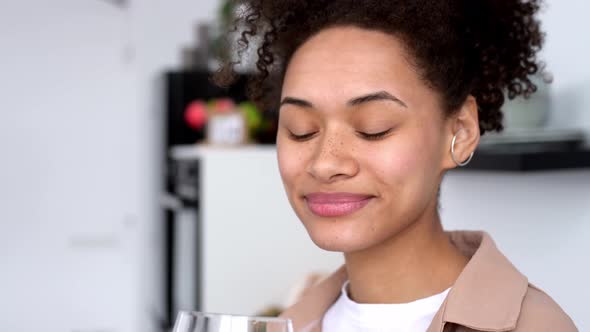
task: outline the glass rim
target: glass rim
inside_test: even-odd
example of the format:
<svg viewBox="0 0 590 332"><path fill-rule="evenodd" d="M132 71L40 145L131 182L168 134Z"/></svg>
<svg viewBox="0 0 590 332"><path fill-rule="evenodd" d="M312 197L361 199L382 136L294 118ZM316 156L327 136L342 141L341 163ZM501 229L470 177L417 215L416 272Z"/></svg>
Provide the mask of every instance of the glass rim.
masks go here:
<svg viewBox="0 0 590 332"><path fill-rule="evenodd" d="M183 310L178 311L178 317L184 315L200 317L206 318L221 317L229 317L241 319L246 319L251 321L268 322L273 322L277 323L282 322L292 323L291 319L287 318L280 317L258 316L251 316L247 315L226 313L208 312L199 311Z"/></svg>

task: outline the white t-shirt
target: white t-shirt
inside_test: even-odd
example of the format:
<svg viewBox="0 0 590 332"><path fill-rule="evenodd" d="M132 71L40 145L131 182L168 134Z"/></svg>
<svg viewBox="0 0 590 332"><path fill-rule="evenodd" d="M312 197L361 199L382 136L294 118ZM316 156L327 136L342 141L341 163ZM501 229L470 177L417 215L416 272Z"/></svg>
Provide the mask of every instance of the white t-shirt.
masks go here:
<svg viewBox="0 0 590 332"><path fill-rule="evenodd" d="M425 332L449 292L450 288L438 294L411 302L400 304L360 304L353 301L349 298L347 290L349 281L343 285L341 294L338 299L330 308L325 315L322 322L322 332L358 332L362 331L379 332Z"/></svg>

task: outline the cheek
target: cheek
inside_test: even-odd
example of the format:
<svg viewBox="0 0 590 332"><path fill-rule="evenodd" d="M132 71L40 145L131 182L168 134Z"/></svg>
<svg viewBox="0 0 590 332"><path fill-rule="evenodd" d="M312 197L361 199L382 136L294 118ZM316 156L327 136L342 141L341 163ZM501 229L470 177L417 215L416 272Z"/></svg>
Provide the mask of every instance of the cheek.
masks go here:
<svg viewBox="0 0 590 332"><path fill-rule="evenodd" d="M285 187L288 191L292 189L292 186L298 176L304 172L305 168L303 152L299 149L292 146L289 142L285 142L284 139L277 139L277 158L280 174Z"/></svg>
<svg viewBox="0 0 590 332"><path fill-rule="evenodd" d="M422 162L420 153L415 150L415 146L409 142L396 141L381 149L372 154L368 162L374 170L374 171L384 184L398 184L404 182L418 172L421 167Z"/></svg>
<svg viewBox="0 0 590 332"><path fill-rule="evenodd" d="M394 186L401 189L404 185L415 184L430 179L436 172L436 156L439 154L434 151L436 147L434 135L423 128L417 128L415 130L401 134L397 137L393 137L390 143L377 149L371 154L369 163L382 183L388 186Z"/></svg>

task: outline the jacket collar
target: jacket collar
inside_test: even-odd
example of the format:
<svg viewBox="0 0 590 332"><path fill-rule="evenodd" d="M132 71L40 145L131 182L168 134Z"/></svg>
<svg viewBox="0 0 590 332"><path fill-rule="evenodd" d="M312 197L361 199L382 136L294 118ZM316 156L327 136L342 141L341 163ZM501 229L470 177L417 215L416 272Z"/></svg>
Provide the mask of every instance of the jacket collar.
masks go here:
<svg viewBox="0 0 590 332"><path fill-rule="evenodd" d="M452 243L465 255L471 259L459 276L441 307L435 316L428 332L441 332L446 322L465 326L475 330L488 331L508 331L515 328L520 312L521 305L528 287L528 279L519 272L497 248L490 236L486 232L466 231L446 232ZM348 279L345 267L343 266L326 279L306 292L296 304L286 310L281 316L292 319L295 332L310 332L321 331L321 320L325 313L336 300L339 295L343 283Z"/></svg>
<svg viewBox="0 0 590 332"><path fill-rule="evenodd" d="M317 332L321 331L321 322L325 313L336 300L340 294L341 288L344 283L348 278L345 266L341 266L338 270L317 285L312 287L303 294L299 301L282 313L279 317L290 318L293 323L294 332Z"/></svg>
<svg viewBox="0 0 590 332"><path fill-rule="evenodd" d="M513 330L516 326L522 303L528 287L528 279L516 269L498 249L489 235L483 232L450 232L449 235L452 243L462 251L464 255L472 258L459 276L449 294L442 318L446 322L451 322L478 330L491 331L506 331Z"/></svg>

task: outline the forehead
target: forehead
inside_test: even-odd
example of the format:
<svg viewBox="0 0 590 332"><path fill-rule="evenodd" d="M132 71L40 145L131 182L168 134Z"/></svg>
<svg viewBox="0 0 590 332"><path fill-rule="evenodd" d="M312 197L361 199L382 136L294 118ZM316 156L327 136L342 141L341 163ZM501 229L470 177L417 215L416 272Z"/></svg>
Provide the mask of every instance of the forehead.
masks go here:
<svg viewBox="0 0 590 332"><path fill-rule="evenodd" d="M405 86L414 86L421 83L414 67L410 64L408 54L401 40L392 35L377 31L353 27L334 27L323 30L306 41L293 55L287 69L283 86L283 93L292 92L312 96L321 92L321 97L332 92L338 92L348 95L352 94L357 95L367 90L390 88L398 91Z"/></svg>

